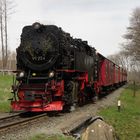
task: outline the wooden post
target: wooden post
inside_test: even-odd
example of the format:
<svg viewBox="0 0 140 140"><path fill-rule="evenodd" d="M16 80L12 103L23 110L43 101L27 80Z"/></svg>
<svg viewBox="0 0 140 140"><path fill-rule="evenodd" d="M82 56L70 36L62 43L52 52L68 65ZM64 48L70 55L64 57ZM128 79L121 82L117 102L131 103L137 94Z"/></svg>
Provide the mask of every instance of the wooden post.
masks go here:
<svg viewBox="0 0 140 140"><path fill-rule="evenodd" d="M118 100L118 105L117 103L118 108L118 112L120 112L121 108L121 100Z"/></svg>
<svg viewBox="0 0 140 140"><path fill-rule="evenodd" d="M133 97L137 96L136 95L136 84L134 79L133 86Z"/></svg>

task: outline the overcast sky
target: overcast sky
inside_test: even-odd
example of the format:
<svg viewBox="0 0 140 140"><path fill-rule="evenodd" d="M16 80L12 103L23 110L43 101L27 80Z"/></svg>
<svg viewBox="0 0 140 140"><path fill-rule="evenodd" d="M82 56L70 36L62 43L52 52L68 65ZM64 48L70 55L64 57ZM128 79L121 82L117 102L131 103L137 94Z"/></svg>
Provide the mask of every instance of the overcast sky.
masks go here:
<svg viewBox="0 0 140 140"><path fill-rule="evenodd" d="M98 52L99 52L106 56L115 53L119 51L120 45L124 40L122 36L126 31L126 29L129 25L129 19L132 13L133 9L140 6L140 0L15 0L16 5L15 9L16 13L12 14L8 22L9 22L8 30L9 36L9 45L10 49L15 50L19 46L20 42L20 35L22 31L23 26L31 24L38 21L44 24L54 24L60 26L64 31L68 32L75 38L80 38L88 41L90 45L96 48Z"/></svg>

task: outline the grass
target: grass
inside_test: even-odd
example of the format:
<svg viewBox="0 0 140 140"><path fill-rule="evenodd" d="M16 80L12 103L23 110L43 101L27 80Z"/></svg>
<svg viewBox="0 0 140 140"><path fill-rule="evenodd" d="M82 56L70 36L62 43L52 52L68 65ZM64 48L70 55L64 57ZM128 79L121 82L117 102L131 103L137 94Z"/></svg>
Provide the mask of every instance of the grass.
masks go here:
<svg viewBox="0 0 140 140"><path fill-rule="evenodd" d="M8 99L12 97L11 90L12 80L12 76L10 75L0 75L0 112L9 112L10 110L10 101Z"/></svg>
<svg viewBox="0 0 140 140"><path fill-rule="evenodd" d="M56 135L48 136L44 134L40 134L36 135L33 137L29 139L31 140L74 140L70 137L68 137L61 135Z"/></svg>
<svg viewBox="0 0 140 140"><path fill-rule="evenodd" d="M99 115L103 116L106 121L110 124L114 126L115 129L118 136L119 136L120 140L140 140L140 87L137 87L136 93L136 97L133 97L133 90L132 86L128 86L123 92L120 97L120 99L122 103L121 111L119 113L116 106L112 106L102 110L99 114Z"/></svg>

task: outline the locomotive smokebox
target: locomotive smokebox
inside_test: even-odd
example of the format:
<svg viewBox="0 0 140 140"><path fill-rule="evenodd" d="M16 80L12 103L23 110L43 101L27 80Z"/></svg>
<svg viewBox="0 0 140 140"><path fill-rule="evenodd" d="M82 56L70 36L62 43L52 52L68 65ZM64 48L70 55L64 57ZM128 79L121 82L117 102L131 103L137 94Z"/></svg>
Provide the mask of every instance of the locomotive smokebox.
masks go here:
<svg viewBox="0 0 140 140"><path fill-rule="evenodd" d="M58 54L59 45L59 41L58 43L59 37L58 39L59 35L57 33L59 32L59 28L55 27L57 26L48 25L44 25L37 22L36 22L29 26L25 26L23 29L21 36L21 41L20 45L17 50L17 68L20 69L21 69L21 67L27 68L25 69L28 70L30 69L36 71L43 71L53 67L57 60L59 53Z"/></svg>

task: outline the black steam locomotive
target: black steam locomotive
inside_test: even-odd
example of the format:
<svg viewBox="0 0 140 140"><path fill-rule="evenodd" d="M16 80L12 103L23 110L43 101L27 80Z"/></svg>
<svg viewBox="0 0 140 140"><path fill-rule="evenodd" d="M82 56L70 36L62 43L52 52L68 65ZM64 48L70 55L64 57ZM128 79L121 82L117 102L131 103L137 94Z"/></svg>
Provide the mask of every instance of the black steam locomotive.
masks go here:
<svg viewBox="0 0 140 140"><path fill-rule="evenodd" d="M19 83L13 85L13 92L14 96L11 102L12 109L15 111L32 111L36 112L49 111L58 111L63 110L64 107L73 105L75 103L82 105L93 98L98 93L100 93L100 87L105 85L101 77L104 72L102 70L106 60L102 55L97 55L95 48L88 45L87 41L83 41L80 39L75 39L69 35L71 34L65 32L60 28L54 25L43 25L39 23L34 23L33 25L24 27L21 36L21 41L20 45L17 49L17 72L16 79ZM109 61L107 62L112 63L110 66L115 66L113 63Z"/></svg>

